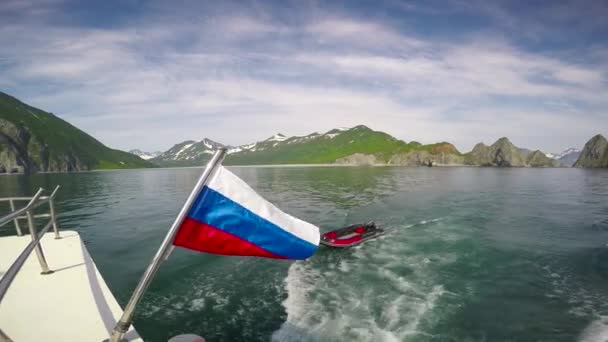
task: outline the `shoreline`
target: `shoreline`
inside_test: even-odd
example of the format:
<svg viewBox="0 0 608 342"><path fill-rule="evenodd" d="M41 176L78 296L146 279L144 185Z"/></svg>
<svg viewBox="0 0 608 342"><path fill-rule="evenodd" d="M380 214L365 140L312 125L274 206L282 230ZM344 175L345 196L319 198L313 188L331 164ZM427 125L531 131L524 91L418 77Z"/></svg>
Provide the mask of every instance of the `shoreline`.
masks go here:
<svg viewBox="0 0 608 342"><path fill-rule="evenodd" d="M477 168L510 169L595 169L593 168L582 168L562 166L560 167L509 167L487 166L459 164L436 164L431 167L420 165L377 164L334 164L327 163L323 164L276 164L244 165L223 165L232 168L317 168L321 167L344 168L363 168L367 167L371 168L384 167L420 168ZM159 170L182 169L189 169L204 168L205 164L198 166L176 166L162 167L140 168L99 169L75 171L46 171L33 173L28 175L44 174L56 174L100 172L130 171L137 170ZM14 176L27 175L24 173L1 173L0 176Z"/></svg>

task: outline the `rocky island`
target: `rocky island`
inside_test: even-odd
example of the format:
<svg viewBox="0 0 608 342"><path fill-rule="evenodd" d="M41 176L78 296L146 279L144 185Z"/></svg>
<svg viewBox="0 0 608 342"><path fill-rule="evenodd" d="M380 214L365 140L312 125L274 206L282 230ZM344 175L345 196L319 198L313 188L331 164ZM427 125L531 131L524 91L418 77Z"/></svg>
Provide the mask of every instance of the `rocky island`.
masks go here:
<svg viewBox="0 0 608 342"><path fill-rule="evenodd" d="M575 167L598 168L608 168L608 142L604 136L598 134L589 140L585 145L578 159L574 165Z"/></svg>

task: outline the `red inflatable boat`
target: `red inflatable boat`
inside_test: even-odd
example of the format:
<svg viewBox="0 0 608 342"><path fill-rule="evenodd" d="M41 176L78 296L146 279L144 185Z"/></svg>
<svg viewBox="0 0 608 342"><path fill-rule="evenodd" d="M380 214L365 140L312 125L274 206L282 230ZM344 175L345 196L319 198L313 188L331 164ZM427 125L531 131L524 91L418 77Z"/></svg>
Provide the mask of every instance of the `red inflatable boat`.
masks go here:
<svg viewBox="0 0 608 342"><path fill-rule="evenodd" d="M349 247L357 245L363 242L381 235L384 231L376 226L373 222L362 224L351 225L347 227L325 233L321 238L320 243L327 246L336 247Z"/></svg>

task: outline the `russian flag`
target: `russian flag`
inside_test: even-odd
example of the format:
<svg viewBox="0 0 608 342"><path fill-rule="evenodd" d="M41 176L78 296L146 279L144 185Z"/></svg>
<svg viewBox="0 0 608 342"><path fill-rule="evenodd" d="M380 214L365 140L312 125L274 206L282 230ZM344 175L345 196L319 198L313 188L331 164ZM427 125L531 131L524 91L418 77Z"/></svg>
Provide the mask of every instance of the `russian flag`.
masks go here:
<svg viewBox="0 0 608 342"><path fill-rule="evenodd" d="M289 215L283 212L259 195L242 180L220 164L211 180L202 189L190 208L189 212L181 224L173 242L174 245L202 252L225 255L254 256L282 259L306 259L314 253L319 244L320 236L318 227Z"/></svg>

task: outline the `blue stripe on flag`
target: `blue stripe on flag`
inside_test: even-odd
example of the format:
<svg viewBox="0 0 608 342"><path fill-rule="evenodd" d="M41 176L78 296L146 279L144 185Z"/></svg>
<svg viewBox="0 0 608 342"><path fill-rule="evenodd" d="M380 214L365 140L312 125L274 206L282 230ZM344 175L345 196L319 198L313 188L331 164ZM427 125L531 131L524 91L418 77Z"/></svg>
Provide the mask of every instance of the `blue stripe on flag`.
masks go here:
<svg viewBox="0 0 608 342"><path fill-rule="evenodd" d="M259 216L218 192L205 186L191 207L188 216L194 219L230 233L250 242L272 253L291 259L305 259L312 255L317 248L317 246L300 238Z"/></svg>

